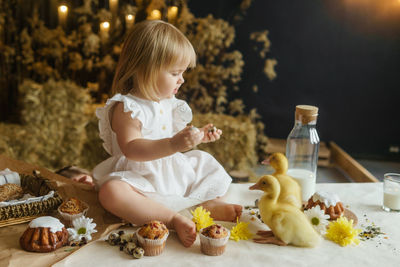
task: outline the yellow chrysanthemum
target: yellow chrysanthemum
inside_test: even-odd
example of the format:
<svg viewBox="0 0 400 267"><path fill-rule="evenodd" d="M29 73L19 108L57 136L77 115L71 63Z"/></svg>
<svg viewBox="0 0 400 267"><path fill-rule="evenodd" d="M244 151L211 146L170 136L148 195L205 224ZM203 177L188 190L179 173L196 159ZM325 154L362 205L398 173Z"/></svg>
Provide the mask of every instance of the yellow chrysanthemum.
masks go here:
<svg viewBox="0 0 400 267"><path fill-rule="evenodd" d="M231 239L236 241L236 242L240 240L247 240L252 237L252 233L249 231L248 227L249 223L242 222L238 222L238 218L237 220L237 224L231 230L230 240Z"/></svg>
<svg viewBox="0 0 400 267"><path fill-rule="evenodd" d="M196 225L196 230L199 231L200 231L200 229L207 227L214 224L213 218L210 217L210 212L205 209L204 210L202 206L198 206L193 212L191 209L191 213L193 216L192 220Z"/></svg>
<svg viewBox="0 0 400 267"><path fill-rule="evenodd" d="M341 217L335 221L329 223L327 231L325 236L329 239L338 244L342 246L346 246L352 243L358 245L359 243L358 235L361 231L361 229L354 229L353 226L353 220L349 220L345 217L343 216Z"/></svg>

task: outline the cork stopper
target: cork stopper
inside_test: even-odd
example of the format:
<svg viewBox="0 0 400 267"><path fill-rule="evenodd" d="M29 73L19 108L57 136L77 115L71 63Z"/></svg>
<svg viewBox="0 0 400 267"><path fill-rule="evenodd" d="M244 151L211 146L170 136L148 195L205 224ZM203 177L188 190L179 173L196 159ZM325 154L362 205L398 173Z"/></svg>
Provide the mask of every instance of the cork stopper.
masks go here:
<svg viewBox="0 0 400 267"><path fill-rule="evenodd" d="M318 107L307 105L298 105L296 106L295 119L302 122L302 124L307 124L313 121L315 121L317 120L318 112Z"/></svg>

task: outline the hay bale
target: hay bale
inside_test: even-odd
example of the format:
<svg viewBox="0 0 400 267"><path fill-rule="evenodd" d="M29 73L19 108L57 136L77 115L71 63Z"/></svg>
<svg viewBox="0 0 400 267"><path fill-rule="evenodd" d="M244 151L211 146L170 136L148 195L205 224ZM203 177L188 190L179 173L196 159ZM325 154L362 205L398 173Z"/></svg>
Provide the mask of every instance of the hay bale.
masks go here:
<svg viewBox="0 0 400 267"><path fill-rule="evenodd" d="M19 109L21 112L21 125L3 124L0 130L1 134L8 143L8 148L2 148L15 158L51 169L57 169L70 164L81 165L80 155L87 138L85 127L88 121L89 116L86 112L91 101L90 93L83 88L69 81L58 81L50 80L43 84L39 84L29 80L25 80L19 87L20 98Z"/></svg>
<svg viewBox="0 0 400 267"><path fill-rule="evenodd" d="M108 158L109 154L105 150L103 147L103 141L100 137L99 134L98 119L95 115L95 110L96 108L104 106L104 104L94 104L90 106L90 111L91 109L89 120L85 128L87 137L86 141L84 145L83 150L81 154L81 165L87 169L91 170L93 168L102 161Z"/></svg>
<svg viewBox="0 0 400 267"><path fill-rule="evenodd" d="M69 81L56 81L50 80L44 84L40 84L27 80L20 85L20 107L22 124L12 124L0 123L0 152L14 158L55 170L68 165L76 165L90 170L96 165L108 157L102 146L102 141L99 136L98 121L95 115L95 109L105 104L92 104L89 91ZM260 147L258 125L248 116L240 115L235 117L223 114L194 114L193 125L201 127L208 123L212 123L223 131L222 139L213 143L201 144L198 148L211 153L224 167L228 171L234 170L249 171L256 165L258 160L257 151Z"/></svg>

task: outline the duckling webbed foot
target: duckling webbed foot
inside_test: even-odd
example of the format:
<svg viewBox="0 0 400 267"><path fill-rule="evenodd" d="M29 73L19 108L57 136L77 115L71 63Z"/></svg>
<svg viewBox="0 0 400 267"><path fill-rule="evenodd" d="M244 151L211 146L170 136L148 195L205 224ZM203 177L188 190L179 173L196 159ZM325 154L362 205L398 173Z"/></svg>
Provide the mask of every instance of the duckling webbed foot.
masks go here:
<svg viewBox="0 0 400 267"><path fill-rule="evenodd" d="M258 232L257 230L257 235L261 236L265 238L269 237L274 236L274 235L272 231L263 231L259 230Z"/></svg>
<svg viewBox="0 0 400 267"><path fill-rule="evenodd" d="M274 244L280 246L286 246L288 245L284 242L280 240L275 237L270 237L266 238L254 238L253 241L257 243L264 244Z"/></svg>
<svg viewBox="0 0 400 267"><path fill-rule="evenodd" d="M272 231L259 231L258 230L257 235L262 236L259 238L254 238L253 241L257 243L264 244L274 244L280 246L287 246L287 244L281 240L275 237Z"/></svg>

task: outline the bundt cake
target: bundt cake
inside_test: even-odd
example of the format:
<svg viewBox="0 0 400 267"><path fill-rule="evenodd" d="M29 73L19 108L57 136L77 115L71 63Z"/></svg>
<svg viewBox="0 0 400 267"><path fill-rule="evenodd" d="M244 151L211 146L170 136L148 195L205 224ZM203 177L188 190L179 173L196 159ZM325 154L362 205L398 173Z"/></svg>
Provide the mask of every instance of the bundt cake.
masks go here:
<svg viewBox="0 0 400 267"><path fill-rule="evenodd" d="M314 193L314 195L309 199L305 208L306 210L314 207L317 205L319 205L321 209L325 211L326 212L324 213L329 215L331 220L334 220L342 216L344 212L344 208L342 203L339 198L336 194L323 191L321 191Z"/></svg>
<svg viewBox="0 0 400 267"><path fill-rule="evenodd" d="M28 227L22 235L20 239L20 244L22 248L28 251L35 252L50 252L55 250L66 244L68 240L68 232L65 228L63 224L57 219L53 217L49 216L44 216L35 219L31 221Z"/></svg>

